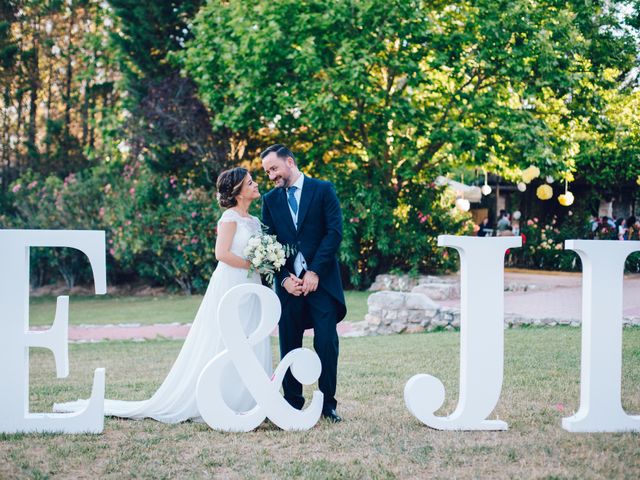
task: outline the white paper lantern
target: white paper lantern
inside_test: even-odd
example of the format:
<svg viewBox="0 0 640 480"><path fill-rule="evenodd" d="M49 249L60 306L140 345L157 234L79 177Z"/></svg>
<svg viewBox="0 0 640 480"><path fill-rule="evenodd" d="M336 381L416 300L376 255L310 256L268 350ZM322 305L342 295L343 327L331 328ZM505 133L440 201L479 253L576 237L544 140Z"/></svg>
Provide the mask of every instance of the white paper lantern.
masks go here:
<svg viewBox="0 0 640 480"><path fill-rule="evenodd" d="M527 187L525 183L523 182L518 182L517 185L517 189L521 192L522 192L526 191Z"/></svg>
<svg viewBox="0 0 640 480"><path fill-rule="evenodd" d="M464 198L460 198L456 200L455 204L458 209L465 212L469 210L470 208L470 201Z"/></svg>
<svg viewBox="0 0 640 480"><path fill-rule="evenodd" d="M521 212L517 210L513 212L512 217L515 220L519 220L521 217Z"/></svg>
<svg viewBox="0 0 640 480"><path fill-rule="evenodd" d="M492 187L487 184L486 184L481 187L481 191L483 195L487 196L488 195L492 192Z"/></svg>

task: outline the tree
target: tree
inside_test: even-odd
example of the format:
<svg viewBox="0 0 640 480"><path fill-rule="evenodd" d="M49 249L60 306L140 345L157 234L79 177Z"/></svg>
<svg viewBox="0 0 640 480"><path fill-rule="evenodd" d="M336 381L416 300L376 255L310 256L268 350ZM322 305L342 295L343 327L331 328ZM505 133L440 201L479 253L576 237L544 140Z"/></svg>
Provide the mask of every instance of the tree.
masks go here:
<svg viewBox="0 0 640 480"><path fill-rule="evenodd" d="M343 252L343 260L365 262L351 268L354 281L399 263L417 244L397 239L431 235L417 219L431 210L438 211L442 195L425 193L436 175L460 167L481 167L508 178L517 179L523 168L536 164L544 174L566 175L574 169L580 139L593 136L593 110L584 111L585 105L598 103L596 84L602 79L592 71L615 62L606 55L630 54L628 36L605 38L611 45L605 49L593 24L604 23L597 4L515 1L437 2L394 0L280 2L235 0L204 5L194 22L194 36L182 55L185 69L198 85L201 97L213 113L213 131L229 129L253 145L284 140L297 152L306 171L335 181L350 218L369 217L346 242L353 246ZM432 268L434 263L426 263L420 269ZM440 224L437 234L448 231ZM590 59L596 50L599 62Z"/></svg>
<svg viewBox="0 0 640 480"><path fill-rule="evenodd" d="M170 61L171 52L179 50L190 36L189 24L203 0L183 0L171 2L141 2L134 0L115 0L110 2L118 26L111 39L118 52L120 69L124 76L124 86L128 95L125 104L129 117L122 130L121 135L129 145L132 158L142 154L151 167L163 174L177 174L184 179L189 178L201 184L213 185L218 172L228 164L229 150L224 132L214 136L211 131L209 114L197 96L195 85L191 80L180 76L178 67Z"/></svg>

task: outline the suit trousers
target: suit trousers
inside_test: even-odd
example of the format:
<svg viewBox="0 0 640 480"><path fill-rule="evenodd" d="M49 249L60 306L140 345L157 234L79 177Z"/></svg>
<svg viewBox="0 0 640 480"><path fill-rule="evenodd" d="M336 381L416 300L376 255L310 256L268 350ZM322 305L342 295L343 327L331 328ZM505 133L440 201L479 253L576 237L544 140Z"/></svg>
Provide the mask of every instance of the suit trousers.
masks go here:
<svg viewBox="0 0 640 480"><path fill-rule="evenodd" d="M294 349L302 347L303 337L305 326L312 325L314 330L314 348L321 361L322 369L319 379L319 388L324 396L323 412L336 408L337 404L335 397L336 389L337 367L339 351L339 342L336 328L338 311L337 301L327 292L320 287L316 291L304 296L293 296L284 291L285 298L283 302L281 318L279 324L279 337L281 358ZM286 374L283 381L284 398L295 408L302 409L305 401L302 394L303 390L302 385L292 376L290 369Z"/></svg>

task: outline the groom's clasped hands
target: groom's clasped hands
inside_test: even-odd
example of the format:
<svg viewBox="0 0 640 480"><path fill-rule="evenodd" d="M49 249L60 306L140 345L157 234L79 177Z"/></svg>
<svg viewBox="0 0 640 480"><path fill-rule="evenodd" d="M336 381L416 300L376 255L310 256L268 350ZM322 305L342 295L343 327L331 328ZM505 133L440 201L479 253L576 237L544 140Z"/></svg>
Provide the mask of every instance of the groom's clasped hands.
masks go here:
<svg viewBox="0 0 640 480"><path fill-rule="evenodd" d="M283 286L288 293L295 296L301 296L299 295L307 296L308 294L316 291L319 284L319 276L314 272L308 271L303 275L303 279L292 274L285 280Z"/></svg>

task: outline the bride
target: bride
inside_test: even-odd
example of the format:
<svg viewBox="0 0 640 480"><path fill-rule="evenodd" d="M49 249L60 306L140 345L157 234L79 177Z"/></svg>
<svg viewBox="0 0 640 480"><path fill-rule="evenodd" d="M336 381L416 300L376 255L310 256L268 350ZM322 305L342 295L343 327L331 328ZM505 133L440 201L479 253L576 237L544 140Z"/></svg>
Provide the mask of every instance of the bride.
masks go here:
<svg viewBox="0 0 640 480"><path fill-rule="evenodd" d="M244 283L261 283L258 273L248 276L249 262L243 258L243 251L250 237L261 230L260 221L248 213L251 203L260 197L258 186L246 169L238 167L221 173L217 180L218 200L221 207L226 208L218 223L215 253L218 263L188 335L176 360L165 380L152 397L143 401L105 400L105 415L134 419L151 418L166 423L176 423L191 419L201 421L196 401L196 382L204 366L225 347L220 336L217 318L217 307L224 294L231 288ZM250 410L256 404L244 386L235 368L231 363L225 373L222 386L224 398L229 407L239 412ZM257 328L260 318L259 303L257 297L249 296L238 308L245 313L242 317L244 331L248 335ZM270 337L254 346L255 353L268 375L272 375L272 359ZM86 399L54 405L54 412L72 412L82 410L87 404Z"/></svg>

